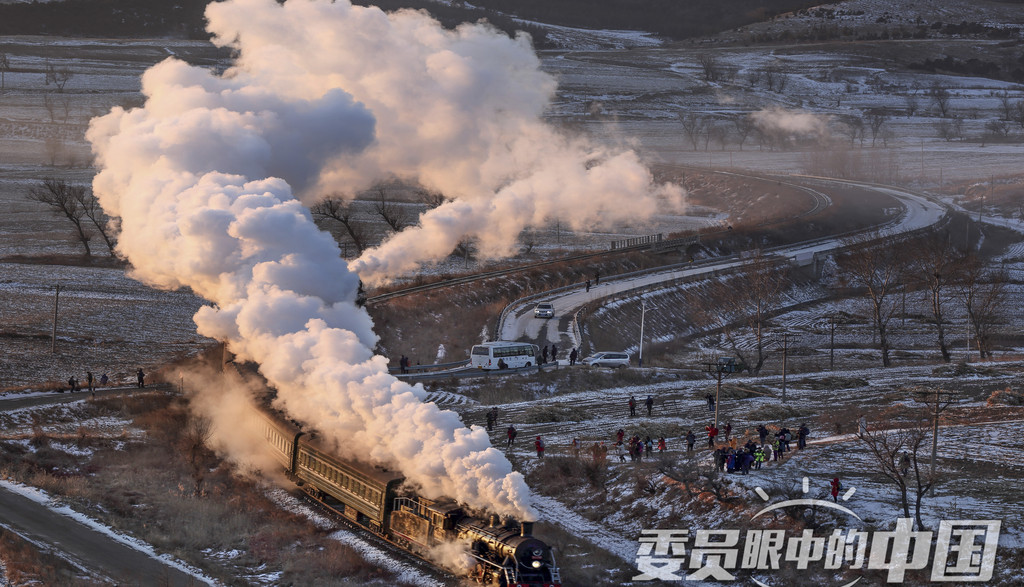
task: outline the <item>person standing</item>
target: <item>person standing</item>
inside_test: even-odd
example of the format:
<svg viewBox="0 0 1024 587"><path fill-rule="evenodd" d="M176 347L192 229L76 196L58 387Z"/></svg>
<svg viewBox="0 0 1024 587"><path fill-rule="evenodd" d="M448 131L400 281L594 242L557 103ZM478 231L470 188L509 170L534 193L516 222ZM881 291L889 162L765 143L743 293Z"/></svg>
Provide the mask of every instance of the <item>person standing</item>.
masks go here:
<svg viewBox="0 0 1024 587"><path fill-rule="evenodd" d="M658 449L659 453L664 453L666 449L666 441L664 437L659 437L658 444Z"/></svg>
<svg viewBox="0 0 1024 587"><path fill-rule="evenodd" d="M834 502L838 502L838 495L841 489L841 484L838 477L834 477L830 484L830 493L833 498Z"/></svg>
<svg viewBox="0 0 1024 587"><path fill-rule="evenodd" d="M621 444L623 442L625 433L623 429L621 429L621 428L617 430L616 435L617 443Z"/></svg>
<svg viewBox="0 0 1024 587"><path fill-rule="evenodd" d="M507 448L512 446L517 435L517 430L511 423L507 430Z"/></svg>
<svg viewBox="0 0 1024 587"><path fill-rule="evenodd" d="M486 414L486 426L488 431L492 431L494 426L494 422L493 411L488 411Z"/></svg>
<svg viewBox="0 0 1024 587"><path fill-rule="evenodd" d="M542 436L536 436L535 445L536 450L538 458L544 458L545 444L541 437Z"/></svg>
<svg viewBox="0 0 1024 587"><path fill-rule="evenodd" d="M715 444L715 439L719 431L717 427L712 423L705 427L707 432L708 440L708 444L709 448L714 448Z"/></svg>
<svg viewBox="0 0 1024 587"><path fill-rule="evenodd" d="M729 421L724 428L724 437L726 442L730 441L731 430L732 431L731 421Z"/></svg>
<svg viewBox="0 0 1024 587"><path fill-rule="evenodd" d="M696 437L692 430L688 430L685 438L687 445L687 452L693 452L695 443L696 441Z"/></svg>
<svg viewBox="0 0 1024 587"><path fill-rule="evenodd" d="M574 348L573 348L570 353L569 357L570 365L571 366L575 365L576 362L578 357L578 351Z"/></svg>
<svg viewBox="0 0 1024 587"><path fill-rule="evenodd" d="M599 285L600 279L600 274L599 270L597 271L595 271L595 279L594 277L595 282L594 284L595 286Z"/></svg>
<svg viewBox="0 0 1024 587"><path fill-rule="evenodd" d="M764 444L769 432L765 425L762 422L757 429L759 437L760 444Z"/></svg>
<svg viewBox="0 0 1024 587"><path fill-rule="evenodd" d="M91 371L87 371L86 378L88 391L94 395L95 395L94 377Z"/></svg>
<svg viewBox="0 0 1024 587"><path fill-rule="evenodd" d="M591 287L591 282L588 278L586 281L586 292L589 292Z"/></svg>
<svg viewBox="0 0 1024 587"><path fill-rule="evenodd" d="M798 449L802 450L806 448L806 441L809 434L809 429L805 423L800 426L798 430Z"/></svg>
<svg viewBox="0 0 1024 587"><path fill-rule="evenodd" d="M645 401L647 411L649 418L652 414L652 411L654 403L653 397L650 395L648 395Z"/></svg>
<svg viewBox="0 0 1024 587"><path fill-rule="evenodd" d="M706 396L707 407L710 412L714 412L715 406L715 399L713 394L709 393Z"/></svg>
<svg viewBox="0 0 1024 587"><path fill-rule="evenodd" d="M542 360L542 364L546 364L548 361L548 353L549 353L547 344L545 345L542 350L541 358Z"/></svg>
<svg viewBox="0 0 1024 587"><path fill-rule="evenodd" d="M636 406L636 402L635 398L632 394L628 401L629 410L630 412L630 416L635 416L636 414L635 410Z"/></svg>
<svg viewBox="0 0 1024 587"><path fill-rule="evenodd" d="M552 344L551 347L551 356L552 362L558 363L557 362L557 356L558 350L556 345Z"/></svg>
<svg viewBox="0 0 1024 587"><path fill-rule="evenodd" d="M145 375L143 369L139 368L137 372L137 388L145 388Z"/></svg>

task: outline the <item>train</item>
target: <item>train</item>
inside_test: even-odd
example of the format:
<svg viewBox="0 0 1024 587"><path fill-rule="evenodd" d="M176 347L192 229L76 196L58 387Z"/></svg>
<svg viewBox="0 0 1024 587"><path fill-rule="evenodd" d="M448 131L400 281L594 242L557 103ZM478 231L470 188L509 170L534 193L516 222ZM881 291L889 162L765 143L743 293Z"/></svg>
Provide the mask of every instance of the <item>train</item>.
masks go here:
<svg viewBox="0 0 1024 587"><path fill-rule="evenodd" d="M493 514L483 517L470 515L451 498L429 499L403 489L404 478L399 472L337 458L312 434L267 408L258 408L253 411L254 423L288 477L309 495L357 525L418 556L426 558L432 548L447 543L455 542L465 545L473 563L467 577L481 584L502 587L560 587L561 579L553 550L544 542L532 536L533 522L519 522Z"/></svg>

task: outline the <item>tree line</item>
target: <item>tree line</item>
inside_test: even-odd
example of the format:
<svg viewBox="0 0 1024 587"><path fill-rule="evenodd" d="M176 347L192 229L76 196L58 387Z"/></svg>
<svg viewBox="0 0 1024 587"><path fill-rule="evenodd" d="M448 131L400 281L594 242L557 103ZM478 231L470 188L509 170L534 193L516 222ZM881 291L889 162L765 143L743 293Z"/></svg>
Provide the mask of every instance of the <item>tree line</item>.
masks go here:
<svg viewBox="0 0 1024 587"><path fill-rule="evenodd" d="M945 363L952 361L948 332L950 315L966 315L971 333L970 342L982 360L992 359L997 331L1008 305L1008 275L1000 268L991 266L974 251L957 247L948 231L934 231L910 240L899 237L874 236L869 243L849 243L835 261L840 282L862 294L870 309L869 320L884 368L892 365L893 318L905 307L907 294L920 296L930 309L929 323L934 326L935 346ZM788 263L756 250L732 277L711 284L709 292L697 301L699 319L707 327L717 329L734 355L751 375L758 375L776 345L773 335L769 337L773 317L783 309L784 294L792 285Z"/></svg>

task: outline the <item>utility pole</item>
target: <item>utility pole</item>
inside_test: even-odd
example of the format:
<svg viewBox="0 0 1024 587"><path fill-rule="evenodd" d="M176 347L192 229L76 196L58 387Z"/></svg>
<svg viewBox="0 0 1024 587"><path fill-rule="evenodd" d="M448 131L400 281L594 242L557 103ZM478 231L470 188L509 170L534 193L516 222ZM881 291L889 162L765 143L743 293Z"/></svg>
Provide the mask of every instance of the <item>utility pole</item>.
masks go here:
<svg viewBox="0 0 1024 587"><path fill-rule="evenodd" d="M783 332L783 355L782 378L782 402L786 403L786 388L787 368L788 346L788 332Z"/></svg>
<svg viewBox="0 0 1024 587"><path fill-rule="evenodd" d="M642 308L641 317L640 333L639 346L639 357L638 361L639 367L643 367L643 354L644 334L644 330L646 306L646 299L641 297L641 310Z"/></svg>
<svg viewBox="0 0 1024 587"><path fill-rule="evenodd" d="M830 318L830 371L834 371L835 343L835 315L831 313Z"/></svg>
<svg viewBox="0 0 1024 587"><path fill-rule="evenodd" d="M58 309L60 287L57 283L55 293L53 320L51 343L51 352L52 354L56 352L56 335L57 331Z"/></svg>

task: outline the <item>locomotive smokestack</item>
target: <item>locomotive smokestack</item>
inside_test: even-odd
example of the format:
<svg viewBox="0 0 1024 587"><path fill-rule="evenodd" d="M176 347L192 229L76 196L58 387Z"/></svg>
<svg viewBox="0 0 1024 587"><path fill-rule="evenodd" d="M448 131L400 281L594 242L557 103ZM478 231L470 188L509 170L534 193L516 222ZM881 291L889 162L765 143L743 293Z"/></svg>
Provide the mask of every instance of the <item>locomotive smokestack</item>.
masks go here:
<svg viewBox="0 0 1024 587"><path fill-rule="evenodd" d="M532 522L523 521L521 524L521 531L520 536L531 536L533 528L534 523Z"/></svg>
<svg viewBox="0 0 1024 587"><path fill-rule="evenodd" d="M498 527L500 524L500 518L498 514L491 514L489 518L489 526L492 528Z"/></svg>

